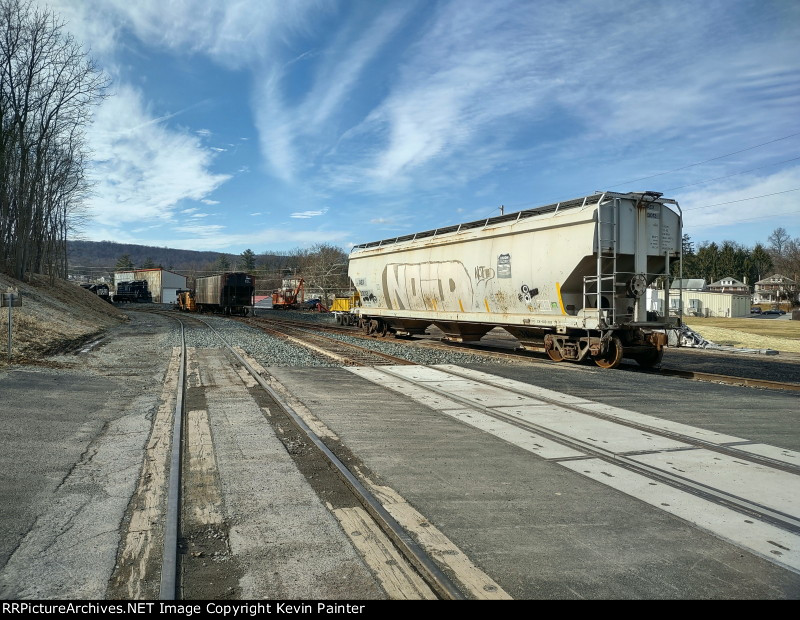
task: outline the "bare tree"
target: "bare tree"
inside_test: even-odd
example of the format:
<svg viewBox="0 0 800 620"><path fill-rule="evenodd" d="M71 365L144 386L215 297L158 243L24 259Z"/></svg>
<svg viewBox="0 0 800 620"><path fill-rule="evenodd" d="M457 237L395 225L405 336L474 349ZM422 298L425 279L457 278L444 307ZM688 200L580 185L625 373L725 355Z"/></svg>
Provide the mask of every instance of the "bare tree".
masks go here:
<svg viewBox="0 0 800 620"><path fill-rule="evenodd" d="M305 280L307 289L317 289L321 294L324 305L329 306L332 295L337 292L347 290L349 285L348 270L348 255L340 248L327 244L317 244L306 250L301 265L301 273Z"/></svg>
<svg viewBox="0 0 800 620"><path fill-rule="evenodd" d="M66 276L66 236L79 217L88 186L84 175L86 158L83 130L90 121L92 108L104 95L108 80L87 56L54 13L27 0L0 0L0 269L20 279L32 271L47 271L52 275Z"/></svg>
<svg viewBox="0 0 800 620"><path fill-rule="evenodd" d="M780 227L775 229L768 239L773 256L778 259L782 257L787 244L791 238L787 231L782 227Z"/></svg>

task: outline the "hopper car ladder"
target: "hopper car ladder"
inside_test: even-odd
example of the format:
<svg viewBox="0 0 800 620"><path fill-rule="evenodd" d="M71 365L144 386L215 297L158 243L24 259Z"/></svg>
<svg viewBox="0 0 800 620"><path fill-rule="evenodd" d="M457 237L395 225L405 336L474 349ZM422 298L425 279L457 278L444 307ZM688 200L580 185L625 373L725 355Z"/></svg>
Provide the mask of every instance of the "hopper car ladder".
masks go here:
<svg viewBox="0 0 800 620"><path fill-rule="evenodd" d="M632 318L628 314L620 315L617 311L617 289L626 285L618 280L617 261L617 214L619 209L618 198L604 202L605 193L598 200L597 220L596 275L584 277L584 306L593 296L598 315L598 321L601 325L605 322L605 327L616 326L620 318ZM602 306L605 298L607 306Z"/></svg>

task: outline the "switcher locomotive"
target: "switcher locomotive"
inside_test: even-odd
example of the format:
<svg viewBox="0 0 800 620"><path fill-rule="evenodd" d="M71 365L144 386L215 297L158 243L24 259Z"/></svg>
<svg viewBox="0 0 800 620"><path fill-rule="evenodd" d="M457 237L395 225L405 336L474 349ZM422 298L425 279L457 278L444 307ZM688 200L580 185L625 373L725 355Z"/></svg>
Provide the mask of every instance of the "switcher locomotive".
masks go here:
<svg viewBox="0 0 800 620"><path fill-rule="evenodd" d="M350 254L349 274L360 295L359 323L369 334L406 336L423 333L432 324L444 331L446 340L477 341L495 327L501 327L517 338L524 348L545 351L553 361L579 361L590 359L603 368L614 368L626 357L646 367L659 363L672 330L679 328L681 317L648 312L645 296L662 298L662 308L670 308L668 276L673 262L682 260L682 218L679 203L656 192L626 193L605 192L482 220L355 246Z"/></svg>

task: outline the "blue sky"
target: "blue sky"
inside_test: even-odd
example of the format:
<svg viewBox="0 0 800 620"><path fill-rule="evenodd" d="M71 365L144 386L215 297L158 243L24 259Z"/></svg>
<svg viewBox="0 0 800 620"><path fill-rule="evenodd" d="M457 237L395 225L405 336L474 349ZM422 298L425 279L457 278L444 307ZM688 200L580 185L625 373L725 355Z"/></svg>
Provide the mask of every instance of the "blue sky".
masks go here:
<svg viewBox="0 0 800 620"><path fill-rule="evenodd" d="M94 156L90 173L95 185L82 238L234 253L280 251L324 242L343 247L498 214L586 195L598 190L659 191L679 201L685 213L685 230L695 242L733 240L751 246L780 226L800 238L800 3L781 0L664 1L310 0L60 0L50 3L114 82L87 135Z"/></svg>

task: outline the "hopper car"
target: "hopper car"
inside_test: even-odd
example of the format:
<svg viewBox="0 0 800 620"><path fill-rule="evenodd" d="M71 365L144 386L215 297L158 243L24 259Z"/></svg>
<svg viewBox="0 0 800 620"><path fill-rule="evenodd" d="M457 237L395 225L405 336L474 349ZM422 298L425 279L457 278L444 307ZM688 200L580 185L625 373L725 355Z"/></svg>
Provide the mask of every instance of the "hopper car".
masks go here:
<svg viewBox="0 0 800 620"><path fill-rule="evenodd" d="M199 312L218 312L228 315L237 315L246 316L255 303L255 277L250 274L241 272L234 272L212 276L197 278L194 291L194 301L196 308Z"/></svg>
<svg viewBox="0 0 800 620"><path fill-rule="evenodd" d="M525 349L543 351L555 362L592 360L602 368L614 368L626 357L646 367L660 363L666 343L674 341L682 316L662 316L647 310L645 294L648 288L668 306L670 265L682 259L682 215L678 203L655 192L599 192L592 195L481 220L355 246L349 256L349 275L360 296L361 307L355 309L360 326L369 334L405 337L423 333L432 324L443 331L446 339L461 342L476 341L498 326L508 331Z"/></svg>

